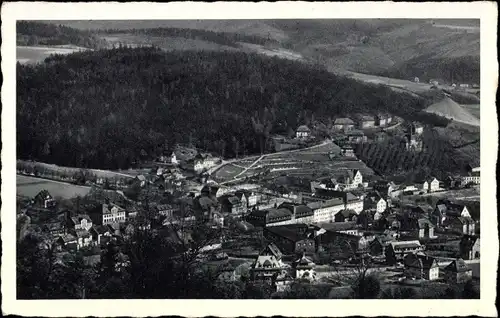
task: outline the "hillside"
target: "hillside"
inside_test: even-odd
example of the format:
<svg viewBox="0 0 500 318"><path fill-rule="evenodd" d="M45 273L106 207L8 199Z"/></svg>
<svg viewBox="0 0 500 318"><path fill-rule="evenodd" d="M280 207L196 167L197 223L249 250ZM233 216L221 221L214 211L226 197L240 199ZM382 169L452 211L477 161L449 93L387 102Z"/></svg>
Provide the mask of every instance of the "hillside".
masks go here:
<svg viewBox="0 0 500 318"><path fill-rule="evenodd" d="M18 159L36 159L60 165L99 168L128 168L133 162L150 159L179 142L190 143L223 156L234 156L235 152L251 154L265 151L271 133L286 133L312 118L327 123L336 117L356 112L370 113L387 111L404 118L412 118L427 106L426 100L403 93L396 93L386 87L362 84L351 79L336 76L323 69L302 63L238 52L211 52L185 51L164 52L156 48L123 48L89 51L48 58L42 65L18 65L17 100Z"/></svg>
<svg viewBox="0 0 500 318"><path fill-rule="evenodd" d="M376 74L403 79L412 79L416 76L427 82L433 77L448 81L478 83L480 47L479 42L479 20L442 19L438 20L406 19L342 19L288 20L201 20L189 21L185 20L133 21L55 21L59 23L81 29L91 29L95 30L112 29L119 30L161 28L195 29L207 31L238 34L242 36L250 36L279 44L280 47L292 50L308 58L314 59L333 69L371 74Z"/></svg>
<svg viewBox="0 0 500 318"><path fill-rule="evenodd" d="M458 122L463 123L474 126L480 126L480 121L468 111L468 110L461 106L451 99L445 96L442 100L431 105L424 111L436 114L453 120Z"/></svg>

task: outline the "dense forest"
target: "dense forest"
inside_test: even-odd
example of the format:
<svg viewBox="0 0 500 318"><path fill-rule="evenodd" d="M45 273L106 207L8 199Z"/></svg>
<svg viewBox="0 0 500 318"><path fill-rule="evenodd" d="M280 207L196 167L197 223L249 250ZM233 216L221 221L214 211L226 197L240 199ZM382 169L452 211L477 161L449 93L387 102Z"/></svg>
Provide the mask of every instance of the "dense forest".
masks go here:
<svg viewBox="0 0 500 318"><path fill-rule="evenodd" d="M178 143L190 143L200 148L228 157L234 156L236 152L246 154L262 152L265 139L272 133L286 133L314 117L316 121L323 121L357 112L374 113L378 111L386 111L405 118L411 118L426 106L426 100L393 91L386 87L363 84L350 79L336 76L317 66L312 66L286 60L236 52L200 52L190 51L166 53L157 48L119 48L91 51L49 57L39 65L17 65L17 149L19 158L39 160L68 166L102 168L125 168L138 161L152 158Z"/></svg>
<svg viewBox="0 0 500 318"><path fill-rule="evenodd" d="M428 81L431 79L437 79L451 84L455 82L458 86L459 83L480 84L480 61L479 57L474 57L470 56L451 58L433 58L423 55L400 64L384 72L380 75L389 77L405 79L412 79L417 76L422 81Z"/></svg>
<svg viewBox="0 0 500 318"><path fill-rule="evenodd" d="M198 29L180 28L150 28L148 29L113 29L97 30L101 34L126 34L141 35L159 37L177 37L207 41L216 43L222 45L234 47L239 47L238 42L244 42L262 45L282 45L277 41L270 38L266 38L259 36L239 33L219 32Z"/></svg>
<svg viewBox="0 0 500 318"><path fill-rule="evenodd" d="M105 46L105 41L97 36L93 35L91 32L79 30L69 27L61 25L57 25L31 21L18 21L16 27L17 41L17 45L21 46L44 45L66 45L70 44L93 49L100 48Z"/></svg>

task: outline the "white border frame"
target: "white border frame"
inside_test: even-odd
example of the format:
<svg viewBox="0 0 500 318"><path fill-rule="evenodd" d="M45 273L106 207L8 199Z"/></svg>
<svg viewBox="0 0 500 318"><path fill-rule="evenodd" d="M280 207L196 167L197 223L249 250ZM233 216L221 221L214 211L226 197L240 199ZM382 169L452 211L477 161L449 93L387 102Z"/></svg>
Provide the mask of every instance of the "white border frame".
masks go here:
<svg viewBox="0 0 500 318"><path fill-rule="evenodd" d="M347 2L313 3L302 2L254 3L223 2L207 3L200 2L154 3L67 3L13 2L2 4L2 69L4 82L2 88L2 206L1 210L3 251L1 272L2 284L2 310L4 314L39 316L147 316L170 315L195 316L254 316L258 315L309 316L383 315L394 316L463 316L467 315L496 316L495 300L496 296L496 267L498 256L498 241L495 192L496 184L495 178L498 131L495 102L498 74L496 43L497 7L495 2L440 3ZM481 195L482 225L481 300L475 300L75 300L32 301L15 299L15 193L16 189L15 156L16 150L15 131L15 67L16 63L15 20L123 20L170 19L174 20L193 19L274 19L279 18L423 18L427 19L448 18L481 18L480 44L481 48L481 150L482 187Z"/></svg>

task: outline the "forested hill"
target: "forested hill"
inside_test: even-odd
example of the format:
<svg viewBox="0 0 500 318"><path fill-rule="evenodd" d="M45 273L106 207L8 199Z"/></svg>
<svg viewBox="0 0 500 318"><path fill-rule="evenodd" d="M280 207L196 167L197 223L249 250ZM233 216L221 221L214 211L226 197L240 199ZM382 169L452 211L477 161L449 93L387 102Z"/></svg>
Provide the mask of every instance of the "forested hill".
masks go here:
<svg viewBox="0 0 500 318"><path fill-rule="evenodd" d="M17 65L17 132L18 158L23 159L35 159L63 165L100 168L127 168L132 162L150 158L180 142L191 142L199 147L226 156L233 156L235 151L248 154L262 151L263 142L274 132L281 133L289 131L313 117L327 123L337 116L358 112L388 111L404 117L410 117L426 106L425 101L406 94L398 93L382 86L370 86L348 79L335 76L321 68L276 58L236 52L163 52L156 48L123 48L107 50L86 51L63 56L55 56L38 65Z"/></svg>
<svg viewBox="0 0 500 318"><path fill-rule="evenodd" d="M25 46L42 45L74 45L89 48L100 48L105 46L105 41L94 35L89 31L78 30L67 26L50 24L32 21L18 21L16 25L16 29L17 45Z"/></svg>

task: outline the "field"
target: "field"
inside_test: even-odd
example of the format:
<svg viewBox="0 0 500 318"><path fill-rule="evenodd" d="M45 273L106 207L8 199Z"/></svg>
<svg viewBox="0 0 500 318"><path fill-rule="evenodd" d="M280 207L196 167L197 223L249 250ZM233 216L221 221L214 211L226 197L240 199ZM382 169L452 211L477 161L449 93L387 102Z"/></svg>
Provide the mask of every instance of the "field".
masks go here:
<svg viewBox="0 0 500 318"><path fill-rule="evenodd" d="M64 172L70 175L80 171L82 169L70 167L65 167L47 163L26 161L22 160L18 160L18 164L29 166L34 166L40 169L57 172ZM106 170L90 169L85 170L89 172L95 174L97 178L133 178L144 170L127 170L118 172Z"/></svg>
<svg viewBox="0 0 500 318"><path fill-rule="evenodd" d="M232 164L227 164L222 167L218 170L216 171L215 176L217 179L228 180L233 178L244 170L243 169Z"/></svg>
<svg viewBox="0 0 500 318"><path fill-rule="evenodd" d="M42 62L48 57L53 54L69 54L78 51L83 50L87 50L86 48L82 48L74 46L55 46L51 47L47 46L39 46L41 47L33 46L16 46L16 52L17 56L16 57L17 61L22 64L29 63L35 63Z"/></svg>
<svg viewBox="0 0 500 318"><path fill-rule="evenodd" d="M47 190L50 194L56 198L60 197L61 198L68 199L77 196L84 196L90 192L90 187L79 186L60 182L37 178L33 177L17 175L17 194L21 196L29 197L33 197L37 195L41 190Z"/></svg>
<svg viewBox="0 0 500 318"><path fill-rule="evenodd" d="M478 118L480 118L480 105L478 104L461 104L463 105L459 105L469 111L471 114Z"/></svg>

